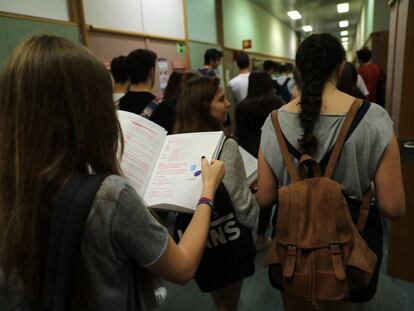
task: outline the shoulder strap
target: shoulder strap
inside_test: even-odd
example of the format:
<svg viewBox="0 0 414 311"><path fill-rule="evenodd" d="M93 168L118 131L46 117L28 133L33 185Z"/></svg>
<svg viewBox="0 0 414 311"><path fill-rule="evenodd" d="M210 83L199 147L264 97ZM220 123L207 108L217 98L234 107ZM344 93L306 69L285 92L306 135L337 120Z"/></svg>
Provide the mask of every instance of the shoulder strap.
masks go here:
<svg viewBox="0 0 414 311"><path fill-rule="evenodd" d="M154 100L153 100L144 108L140 115L148 119L149 119L157 108L158 108L159 104Z"/></svg>
<svg viewBox="0 0 414 311"><path fill-rule="evenodd" d="M48 250L46 260L43 291L43 310L64 310L68 308L74 271L79 254L81 235L92 204L98 190L108 174L99 174L97 175L74 175L69 180L62 188L53 202L53 212L51 217Z"/></svg>
<svg viewBox="0 0 414 311"><path fill-rule="evenodd" d="M272 121L275 131L278 142L286 167L291 179L292 179L292 183L300 180L300 176L298 171L290 155L283 135L278 118L277 110L274 110L271 115Z"/></svg>
<svg viewBox="0 0 414 311"><path fill-rule="evenodd" d="M353 120L352 124L348 132L347 136L347 140L352 134L362 120L365 115L369 109L370 107L370 102L366 101L364 101L364 102L360 107L356 115ZM299 161L302 155L287 139L285 135L284 138L287 145L289 153L295 158ZM332 148L328 150L328 152L324 155L322 159L319 163L321 167L322 170L324 171L326 167L330 157L332 153L333 147Z"/></svg>
<svg viewBox="0 0 414 311"><path fill-rule="evenodd" d="M339 133L337 140L335 144L324 174L325 177L331 178L338 159L340 155L349 130L351 126L353 120L362 102L363 101L359 99L355 99L355 100L349 110L342 126Z"/></svg>
<svg viewBox="0 0 414 311"><path fill-rule="evenodd" d="M288 77L283 84L283 86L287 86L287 85L289 82L291 78L289 77Z"/></svg>

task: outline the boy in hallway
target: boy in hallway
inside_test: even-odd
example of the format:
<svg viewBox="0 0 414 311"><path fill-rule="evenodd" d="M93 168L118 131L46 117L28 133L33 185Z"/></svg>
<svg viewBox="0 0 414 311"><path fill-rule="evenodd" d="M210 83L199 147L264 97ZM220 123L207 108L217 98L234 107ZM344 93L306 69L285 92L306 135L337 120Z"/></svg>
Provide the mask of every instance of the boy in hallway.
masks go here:
<svg viewBox="0 0 414 311"><path fill-rule="evenodd" d="M124 96L127 91L129 87L129 81L127 72L126 67L126 58L124 55L113 58L111 62L111 72L113 79L114 83L113 88L113 99L115 107L118 107L120 99Z"/></svg>
<svg viewBox="0 0 414 311"><path fill-rule="evenodd" d="M250 63L248 54L244 52L240 52L237 56L236 62L239 69L239 75L230 80L229 85L232 97L234 99L235 105L239 103L247 96L248 88L248 83L250 72L249 67Z"/></svg>
<svg viewBox="0 0 414 311"><path fill-rule="evenodd" d="M382 74L380 66L371 62L372 57L372 53L369 49L365 48L356 52L358 59L360 63L360 67L358 68L358 72L362 77L368 90L369 94L367 95L367 99L372 102L377 103L378 99L378 89L380 81L382 77Z"/></svg>
<svg viewBox="0 0 414 311"><path fill-rule="evenodd" d="M220 51L214 48L210 49L205 50L204 58L204 66L198 69L198 71L201 75L211 77L217 77L218 73L217 69L221 63L222 58L224 54Z"/></svg>
<svg viewBox="0 0 414 311"><path fill-rule="evenodd" d="M120 100L119 105L119 109L141 115L152 120L151 116L156 109L158 105L155 100L156 96L152 92L155 81L155 67L157 56L153 51L142 49L138 49L133 51L127 56L126 63L129 79L131 84L129 90Z"/></svg>

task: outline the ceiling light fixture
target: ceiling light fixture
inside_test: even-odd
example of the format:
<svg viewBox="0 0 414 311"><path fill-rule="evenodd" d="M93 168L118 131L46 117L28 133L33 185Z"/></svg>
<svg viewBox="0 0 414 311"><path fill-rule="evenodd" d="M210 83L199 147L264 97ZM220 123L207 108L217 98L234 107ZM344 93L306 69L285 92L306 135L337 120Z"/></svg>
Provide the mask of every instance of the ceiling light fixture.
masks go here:
<svg viewBox="0 0 414 311"><path fill-rule="evenodd" d="M339 22L339 27L341 28L345 28L349 26L349 22L348 20L344 20Z"/></svg>
<svg viewBox="0 0 414 311"><path fill-rule="evenodd" d="M342 37L341 39L343 43L348 42L348 37Z"/></svg>
<svg viewBox="0 0 414 311"><path fill-rule="evenodd" d="M341 13L345 13L349 12L349 3L339 3L341 4L337 4L337 12L341 14Z"/></svg>
<svg viewBox="0 0 414 311"><path fill-rule="evenodd" d="M348 31L344 30L346 31L341 31L340 34L342 36L348 36Z"/></svg>
<svg viewBox="0 0 414 311"><path fill-rule="evenodd" d="M311 32L313 29L313 27L309 25L306 25L302 27L303 31L307 32Z"/></svg>
<svg viewBox="0 0 414 311"><path fill-rule="evenodd" d="M302 18L301 14L296 10L291 11L287 12L287 15L293 20L298 20Z"/></svg>

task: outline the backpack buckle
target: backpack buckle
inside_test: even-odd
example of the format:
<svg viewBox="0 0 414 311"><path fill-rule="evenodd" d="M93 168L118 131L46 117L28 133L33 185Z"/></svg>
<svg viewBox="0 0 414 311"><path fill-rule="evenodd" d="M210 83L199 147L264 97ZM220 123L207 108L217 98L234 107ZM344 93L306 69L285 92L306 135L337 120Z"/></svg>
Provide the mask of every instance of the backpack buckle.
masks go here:
<svg viewBox="0 0 414 311"><path fill-rule="evenodd" d="M296 256L297 252L296 251L297 247L296 244L292 244L291 243L287 244L287 254L290 256Z"/></svg>
<svg viewBox="0 0 414 311"><path fill-rule="evenodd" d="M331 242L330 244L329 242L329 247L331 255L332 254L341 254L341 246L339 242Z"/></svg>

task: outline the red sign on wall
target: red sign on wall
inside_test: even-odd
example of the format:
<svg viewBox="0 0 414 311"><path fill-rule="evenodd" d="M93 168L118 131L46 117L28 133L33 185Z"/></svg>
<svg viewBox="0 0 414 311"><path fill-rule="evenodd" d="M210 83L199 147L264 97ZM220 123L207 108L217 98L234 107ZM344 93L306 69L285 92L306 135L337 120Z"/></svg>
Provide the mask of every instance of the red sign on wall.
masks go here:
<svg viewBox="0 0 414 311"><path fill-rule="evenodd" d="M252 48L252 40L250 39L248 40L243 40L242 43L243 49L248 49Z"/></svg>

